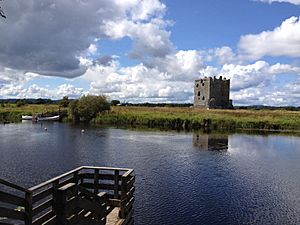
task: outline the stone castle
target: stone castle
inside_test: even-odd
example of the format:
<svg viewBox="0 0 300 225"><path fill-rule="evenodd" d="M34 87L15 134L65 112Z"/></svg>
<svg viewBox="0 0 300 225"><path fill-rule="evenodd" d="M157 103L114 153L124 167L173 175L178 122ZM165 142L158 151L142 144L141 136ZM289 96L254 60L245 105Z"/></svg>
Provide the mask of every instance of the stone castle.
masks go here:
<svg viewBox="0 0 300 225"><path fill-rule="evenodd" d="M219 78L206 77L202 79L196 80L195 79L194 94L194 107L198 108L209 109L229 109L233 108L232 103L233 102L229 99L230 87L230 80L225 78L223 80L221 75Z"/></svg>

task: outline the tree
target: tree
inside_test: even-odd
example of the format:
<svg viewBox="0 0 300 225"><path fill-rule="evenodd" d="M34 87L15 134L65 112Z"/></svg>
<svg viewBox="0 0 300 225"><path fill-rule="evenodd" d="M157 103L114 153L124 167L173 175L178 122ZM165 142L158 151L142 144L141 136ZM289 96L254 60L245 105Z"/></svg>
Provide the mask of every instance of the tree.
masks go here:
<svg viewBox="0 0 300 225"><path fill-rule="evenodd" d="M26 103L25 99L18 99L16 102L16 106L19 107L26 105Z"/></svg>
<svg viewBox="0 0 300 225"><path fill-rule="evenodd" d="M4 11L2 9L0 5L0 16L4 18L6 18ZM1 1L3 0L0 0Z"/></svg>
<svg viewBox="0 0 300 225"><path fill-rule="evenodd" d="M70 99L69 101L68 96L64 96L62 100L60 100L59 105L61 107L68 107L68 106L70 102Z"/></svg>
<svg viewBox="0 0 300 225"><path fill-rule="evenodd" d="M110 105L108 101L107 100L106 96L102 95L98 96L88 95L82 97L78 100L72 101L69 106L70 113L72 116L74 122L82 121L86 122L90 122L91 120L97 116L97 114L107 110L110 110Z"/></svg>
<svg viewBox="0 0 300 225"><path fill-rule="evenodd" d="M112 100L111 103L112 106L115 106L121 103L120 102L119 100Z"/></svg>

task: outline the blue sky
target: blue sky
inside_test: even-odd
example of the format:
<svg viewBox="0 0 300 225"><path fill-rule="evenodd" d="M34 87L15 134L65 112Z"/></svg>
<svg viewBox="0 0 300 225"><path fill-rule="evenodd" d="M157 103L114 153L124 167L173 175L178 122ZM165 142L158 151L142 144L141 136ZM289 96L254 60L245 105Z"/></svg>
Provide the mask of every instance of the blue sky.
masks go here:
<svg viewBox="0 0 300 225"><path fill-rule="evenodd" d="M0 98L48 98L59 99L65 96L77 98L85 94L105 94L111 99L118 99L124 102L193 102L193 81L204 76L224 76L231 79L231 97L235 105L252 105L256 104L281 106L286 105L300 106L300 0L188 0L184 1L174 0L78 0L75 6L73 0L46 0L41 2L32 0L24 1L18 0L0 2L8 18L0 20Z"/></svg>

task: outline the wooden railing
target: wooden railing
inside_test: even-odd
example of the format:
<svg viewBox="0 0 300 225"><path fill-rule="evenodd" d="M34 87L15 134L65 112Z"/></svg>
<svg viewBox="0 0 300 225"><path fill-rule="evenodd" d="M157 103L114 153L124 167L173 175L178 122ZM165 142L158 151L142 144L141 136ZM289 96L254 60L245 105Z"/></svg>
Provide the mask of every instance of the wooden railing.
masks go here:
<svg viewBox="0 0 300 225"><path fill-rule="evenodd" d="M0 202L10 207L0 207L0 217L6 217L8 222L3 223L0 219L0 224L16 224L9 222L10 220L14 220L24 221L25 225L52 224L75 224L80 221L86 219L94 219L99 220L99 224L105 224L106 217L115 207L119 207L119 218L123 219L124 224L129 224L133 218L134 187L135 177L132 169L82 166L31 188L27 189L20 187L0 179L0 183L8 188L22 192L18 195L12 194L0 190Z"/></svg>

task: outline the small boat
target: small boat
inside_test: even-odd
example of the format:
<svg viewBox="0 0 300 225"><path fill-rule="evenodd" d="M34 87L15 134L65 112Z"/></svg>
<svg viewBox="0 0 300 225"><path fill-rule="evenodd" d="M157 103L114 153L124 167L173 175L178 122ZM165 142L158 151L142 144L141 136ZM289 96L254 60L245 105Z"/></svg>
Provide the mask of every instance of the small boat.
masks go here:
<svg viewBox="0 0 300 225"><path fill-rule="evenodd" d="M58 121L60 117L58 114L57 116L47 117L39 117L38 116L37 121Z"/></svg>
<svg viewBox="0 0 300 225"><path fill-rule="evenodd" d="M33 120L33 116L22 116L22 120Z"/></svg>
<svg viewBox="0 0 300 225"><path fill-rule="evenodd" d="M28 116L22 116L22 120L26 120L39 121L58 121L60 117L59 115L55 115L57 116L48 117L44 117Z"/></svg>

